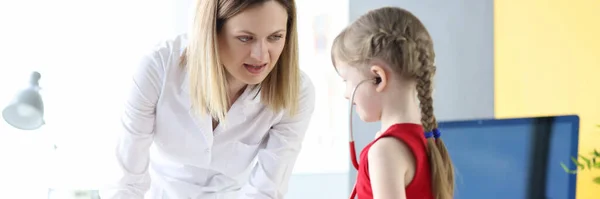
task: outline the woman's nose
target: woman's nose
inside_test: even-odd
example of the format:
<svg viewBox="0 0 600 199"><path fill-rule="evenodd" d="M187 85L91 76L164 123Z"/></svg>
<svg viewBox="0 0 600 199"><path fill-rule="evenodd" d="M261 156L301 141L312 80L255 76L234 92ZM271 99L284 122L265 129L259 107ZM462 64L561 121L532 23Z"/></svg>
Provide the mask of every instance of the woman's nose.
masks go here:
<svg viewBox="0 0 600 199"><path fill-rule="evenodd" d="M251 58L261 62L261 63L265 61L268 57L268 48L267 43L266 45L264 41L258 41L253 44L251 52Z"/></svg>

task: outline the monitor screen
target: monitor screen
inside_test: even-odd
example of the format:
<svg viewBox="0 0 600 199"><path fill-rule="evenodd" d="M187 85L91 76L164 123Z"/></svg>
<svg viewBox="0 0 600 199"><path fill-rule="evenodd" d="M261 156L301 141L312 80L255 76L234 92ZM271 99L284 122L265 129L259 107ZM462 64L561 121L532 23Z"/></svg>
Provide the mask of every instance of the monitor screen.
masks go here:
<svg viewBox="0 0 600 199"><path fill-rule="evenodd" d="M578 144L579 120L578 116L561 116L560 117L530 118L441 122L439 128L443 133L442 137L450 154L455 166L455 199L504 199L508 198L515 199L545 198L550 199L575 199L575 191L576 175L566 173L560 162L575 170L575 165L570 158L577 157Z"/></svg>

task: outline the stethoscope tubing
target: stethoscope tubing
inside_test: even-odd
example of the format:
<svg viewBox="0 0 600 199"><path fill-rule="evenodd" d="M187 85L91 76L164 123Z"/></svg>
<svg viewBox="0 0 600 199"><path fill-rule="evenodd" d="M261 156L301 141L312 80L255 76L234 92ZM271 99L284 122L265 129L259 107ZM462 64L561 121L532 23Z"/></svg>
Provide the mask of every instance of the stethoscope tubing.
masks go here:
<svg viewBox="0 0 600 199"><path fill-rule="evenodd" d="M359 165L356 154L356 150L354 141L353 137L352 118L354 99L356 92L360 85L366 82L371 81L375 81L371 79L367 79L360 82L356 85L351 94L350 100L349 103L349 128L348 126L349 132L349 143L351 159L352 163L356 170L358 170L359 166Z"/></svg>

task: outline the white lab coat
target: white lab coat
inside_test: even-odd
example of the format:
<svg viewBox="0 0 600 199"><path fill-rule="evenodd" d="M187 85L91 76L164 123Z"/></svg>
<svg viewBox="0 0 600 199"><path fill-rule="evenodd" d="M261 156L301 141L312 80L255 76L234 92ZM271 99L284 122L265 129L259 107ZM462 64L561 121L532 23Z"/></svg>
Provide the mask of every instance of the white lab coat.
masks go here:
<svg viewBox="0 0 600 199"><path fill-rule="evenodd" d="M306 75L302 73L301 95L298 116L290 117L283 112L273 112L260 102L260 96L256 88L248 86L229 111L226 120L227 126L219 125L213 133L211 116L196 116L191 110L187 74L183 68L179 66L180 58L186 45L187 40L185 35L181 35L172 40L164 42L143 58L133 78L133 87L128 95L122 120L122 125L116 155L123 172L115 185L101 190L102 199L134 199L141 198L152 199L185 199L189 198L214 199L262 198L282 199L287 190L287 184L297 157L315 105L314 87Z"/></svg>

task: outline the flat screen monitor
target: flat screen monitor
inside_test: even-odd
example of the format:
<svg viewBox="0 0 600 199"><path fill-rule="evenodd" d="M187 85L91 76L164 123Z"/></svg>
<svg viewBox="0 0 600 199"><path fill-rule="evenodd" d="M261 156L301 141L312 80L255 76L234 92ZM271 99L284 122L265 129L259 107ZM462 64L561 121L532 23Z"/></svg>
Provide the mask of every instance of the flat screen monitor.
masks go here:
<svg viewBox="0 0 600 199"><path fill-rule="evenodd" d="M451 156L455 169L455 199L541 199L575 199L576 175L567 173L560 164L563 163L573 171L577 166L571 161L571 157L577 157L579 132L579 117L570 115L564 116L508 119L497 119L441 122L438 127L443 133L442 137Z"/></svg>

